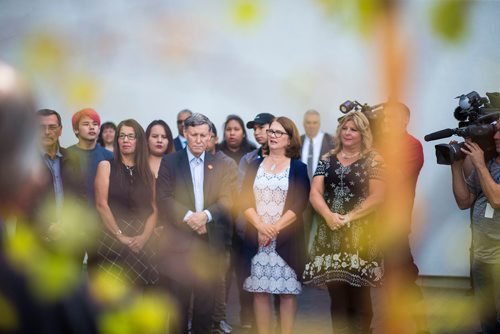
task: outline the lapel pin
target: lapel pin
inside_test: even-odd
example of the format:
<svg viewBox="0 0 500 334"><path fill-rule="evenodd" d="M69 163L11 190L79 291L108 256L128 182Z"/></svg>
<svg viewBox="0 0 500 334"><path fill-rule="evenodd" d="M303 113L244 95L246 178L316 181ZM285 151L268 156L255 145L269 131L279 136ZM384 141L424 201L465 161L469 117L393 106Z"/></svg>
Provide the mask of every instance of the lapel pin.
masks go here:
<svg viewBox="0 0 500 334"><path fill-rule="evenodd" d="M212 170L213 168L214 167L210 164L207 166L209 170Z"/></svg>

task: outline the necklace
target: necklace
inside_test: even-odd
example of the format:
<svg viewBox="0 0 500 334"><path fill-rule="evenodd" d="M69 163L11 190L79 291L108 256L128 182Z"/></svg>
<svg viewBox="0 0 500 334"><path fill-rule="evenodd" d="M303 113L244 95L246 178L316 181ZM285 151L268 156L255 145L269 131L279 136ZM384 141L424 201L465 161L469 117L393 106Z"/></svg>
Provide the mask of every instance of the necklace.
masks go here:
<svg viewBox="0 0 500 334"><path fill-rule="evenodd" d="M341 154L342 158L346 159L347 160L351 159L359 155L361 153L359 152L355 153L351 155L347 155L344 151L341 151Z"/></svg>
<svg viewBox="0 0 500 334"><path fill-rule="evenodd" d="M270 156L269 157L273 164L271 166L270 170L273 171L281 164L281 161L277 162Z"/></svg>
<svg viewBox="0 0 500 334"><path fill-rule="evenodd" d="M125 165L127 171L129 172L130 176L133 176L133 172L135 168L135 166L131 166Z"/></svg>

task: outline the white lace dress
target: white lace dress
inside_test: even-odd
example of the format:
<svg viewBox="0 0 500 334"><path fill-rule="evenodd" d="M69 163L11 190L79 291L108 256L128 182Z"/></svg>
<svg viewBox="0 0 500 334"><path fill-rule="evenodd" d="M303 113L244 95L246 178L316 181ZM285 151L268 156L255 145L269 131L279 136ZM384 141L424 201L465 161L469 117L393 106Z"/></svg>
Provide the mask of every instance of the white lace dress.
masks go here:
<svg viewBox="0 0 500 334"><path fill-rule="evenodd" d="M280 257L276 251L276 239L274 239L266 246L260 246L257 254L252 258L251 265L251 275L245 281L243 286L244 290L251 292L257 292L275 294L297 294L301 293L302 288L293 269ZM281 216L284 206L288 190L289 176L290 167L277 174L266 172L261 164L258 169L253 188L255 196L257 213L265 224L274 224Z"/></svg>

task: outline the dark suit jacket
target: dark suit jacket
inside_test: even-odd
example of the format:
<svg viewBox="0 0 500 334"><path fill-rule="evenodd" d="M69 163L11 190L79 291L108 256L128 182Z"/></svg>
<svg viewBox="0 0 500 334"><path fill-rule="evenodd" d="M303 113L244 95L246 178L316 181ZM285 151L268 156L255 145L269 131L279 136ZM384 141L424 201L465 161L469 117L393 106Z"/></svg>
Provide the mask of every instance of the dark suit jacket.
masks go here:
<svg viewBox="0 0 500 334"><path fill-rule="evenodd" d="M85 177L81 167L80 157L64 148L60 147L59 150L62 156L60 163L62 184L63 186L64 198L72 197L85 203L87 200ZM37 215L39 210L45 205L49 205L45 218L49 220L49 222L56 222L60 218L56 216L55 197L55 192L53 184L53 176L45 162L42 163L44 167L43 184L40 190L40 194L37 198L36 202L33 206L33 215Z"/></svg>
<svg viewBox="0 0 500 334"><path fill-rule="evenodd" d="M334 138L330 135L328 133L324 133L323 139L320 152L320 157L327 153L335 147ZM305 134L301 136L301 153L302 151L302 150L305 138Z"/></svg>
<svg viewBox="0 0 500 334"><path fill-rule="evenodd" d="M301 279L306 259L306 255L304 232L302 214L309 201L310 182L308 177L306 165L297 159L292 159L290 164L289 181L289 185L284 207L282 214L289 210L293 211L297 215L297 220L279 232L277 239L276 251L296 273L299 280ZM242 190L242 212L250 208L256 208L253 186L259 165L264 160L258 159L250 164L245 175ZM245 237L245 278L250 275L251 258L258 252L258 234L256 229L249 223Z"/></svg>
<svg viewBox="0 0 500 334"><path fill-rule="evenodd" d="M233 204L234 192L236 188L236 179L237 169L235 164L232 160L218 158L207 152L205 153L204 168L204 208L212 214L212 221L207 223L207 234L200 236L195 232L182 220L189 210L195 212L195 205L192 178L186 149L175 153L166 155L161 163L156 184L156 195L159 214L159 223L164 225L164 232L160 242L159 267L162 274L169 275L173 271L183 272L181 267L186 265L181 259L188 261L190 257L200 255L198 251L221 253L225 248L225 234L227 227L227 219ZM188 271L183 274L189 274L189 268L183 268Z"/></svg>
<svg viewBox="0 0 500 334"><path fill-rule="evenodd" d="M182 144L180 139L178 135L177 137L175 137L174 141L174 145L175 151L179 151L183 150Z"/></svg>

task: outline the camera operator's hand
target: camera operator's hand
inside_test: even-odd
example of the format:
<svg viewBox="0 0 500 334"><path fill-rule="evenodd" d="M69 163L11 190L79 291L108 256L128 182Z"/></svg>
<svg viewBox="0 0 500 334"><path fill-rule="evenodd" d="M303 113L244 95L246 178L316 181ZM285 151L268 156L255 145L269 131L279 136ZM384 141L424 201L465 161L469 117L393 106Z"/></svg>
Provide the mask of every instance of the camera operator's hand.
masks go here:
<svg viewBox="0 0 500 334"><path fill-rule="evenodd" d="M477 143L472 142L470 139L466 139L465 143L464 144L465 147L461 149L462 152L466 154L470 158L473 165L476 169L481 166L485 166L484 156L484 152Z"/></svg>

